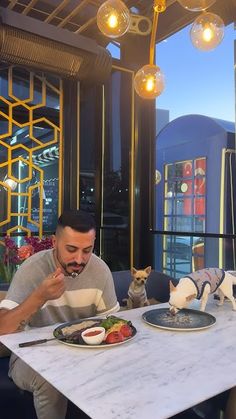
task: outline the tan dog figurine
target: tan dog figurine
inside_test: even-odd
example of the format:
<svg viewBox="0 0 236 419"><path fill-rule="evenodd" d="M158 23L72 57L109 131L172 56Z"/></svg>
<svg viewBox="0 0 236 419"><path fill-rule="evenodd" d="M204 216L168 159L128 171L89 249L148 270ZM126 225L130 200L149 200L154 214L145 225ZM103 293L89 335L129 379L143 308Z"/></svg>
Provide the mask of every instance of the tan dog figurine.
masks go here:
<svg viewBox="0 0 236 419"><path fill-rule="evenodd" d="M131 269L132 281L129 286L127 304L127 308L130 309L147 306L149 305L149 302L147 298L146 290L145 286L147 281L147 279L151 272L151 266L148 266L147 268L140 270L135 269L134 267Z"/></svg>

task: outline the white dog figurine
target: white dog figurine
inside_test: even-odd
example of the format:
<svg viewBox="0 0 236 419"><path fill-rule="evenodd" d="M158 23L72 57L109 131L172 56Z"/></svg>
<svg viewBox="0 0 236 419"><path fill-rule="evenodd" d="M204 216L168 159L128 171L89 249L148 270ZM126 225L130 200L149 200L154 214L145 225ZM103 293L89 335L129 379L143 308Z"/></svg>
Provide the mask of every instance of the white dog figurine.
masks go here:
<svg viewBox="0 0 236 419"><path fill-rule="evenodd" d="M132 281L129 287L128 291L127 308L129 309L147 306L149 305L149 301L148 301L145 287L147 280L148 277L151 272L151 266L147 267L147 268L140 270L135 269L134 267L131 269Z"/></svg>
<svg viewBox="0 0 236 419"><path fill-rule="evenodd" d="M189 274L179 280L179 284L175 287L170 280L170 297L169 302L171 314L175 315L180 309L187 307L192 300L196 298L201 300L200 310L204 311L206 306L209 294L214 293L217 289L220 299L218 305L222 305L224 301L224 297L227 297L231 302L234 310L236 310L236 305L233 293L233 285L236 285L236 276L232 275L229 270L228 272L218 268L206 268Z"/></svg>

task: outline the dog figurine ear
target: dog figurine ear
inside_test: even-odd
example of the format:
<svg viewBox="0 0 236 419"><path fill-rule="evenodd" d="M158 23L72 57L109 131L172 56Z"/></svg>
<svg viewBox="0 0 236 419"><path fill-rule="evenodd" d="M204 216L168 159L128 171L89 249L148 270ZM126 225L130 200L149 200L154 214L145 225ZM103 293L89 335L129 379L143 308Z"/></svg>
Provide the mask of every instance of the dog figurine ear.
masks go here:
<svg viewBox="0 0 236 419"><path fill-rule="evenodd" d="M187 302L191 301L196 298L196 294L193 294L188 296L187 295L186 300Z"/></svg>
<svg viewBox="0 0 236 419"><path fill-rule="evenodd" d="M151 266L149 266L145 268L144 271L149 275L151 271L152 267L151 269Z"/></svg>
<svg viewBox="0 0 236 419"><path fill-rule="evenodd" d="M135 275L137 271L133 266L131 269L131 274L134 275Z"/></svg>

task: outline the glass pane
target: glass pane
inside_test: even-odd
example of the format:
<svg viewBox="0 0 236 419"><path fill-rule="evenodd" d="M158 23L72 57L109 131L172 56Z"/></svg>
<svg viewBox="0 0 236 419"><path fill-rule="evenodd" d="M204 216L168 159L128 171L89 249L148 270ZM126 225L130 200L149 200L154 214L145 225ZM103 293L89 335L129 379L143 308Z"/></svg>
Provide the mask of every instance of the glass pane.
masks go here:
<svg viewBox="0 0 236 419"><path fill-rule="evenodd" d="M161 249L163 260L163 271L174 278L180 278L191 272L208 267L220 267L219 258L219 250L224 262L224 270L236 270L236 265L235 246L234 239L222 239L209 237L205 238L200 237L165 235L159 235L157 233L155 238ZM156 252L156 269L160 270L158 264L160 261L159 248Z"/></svg>
<svg viewBox="0 0 236 419"><path fill-rule="evenodd" d="M94 99L95 93L95 88L91 86L83 86L83 91L81 92L83 96L80 107L80 139L81 137L80 146L80 208L91 213L93 215L95 215L95 162L95 152L91 152L91 150L96 150L96 137L97 139L96 130L96 103Z"/></svg>
<svg viewBox="0 0 236 419"><path fill-rule="evenodd" d="M132 116L132 78L130 73L119 71L113 71L111 83L105 88L106 118L105 123L106 131L104 152L103 197L102 242L102 255L112 270L130 269L130 247L129 226L128 222L130 209L130 159Z"/></svg>
<svg viewBox="0 0 236 419"><path fill-rule="evenodd" d="M156 229L196 233L235 234L236 219L235 210L236 185L235 178L236 165L235 118L235 37L234 24L225 26L225 36L220 45L212 51L203 53L197 50L188 42L190 26L169 37L167 42L161 42L157 46L159 60L162 64L166 78L166 85L165 94L159 95L157 103L158 111L165 111L165 116L168 116L162 129L157 135L156 148L156 168L159 172L162 180L156 187ZM227 239L207 239L204 249L205 266L220 266L224 267L229 263L225 252ZM161 238L158 238L156 248L156 258L160 270L170 268L171 260L165 259L161 252ZM179 50L183 50L186 61L180 62L177 71L173 71L173 57L177 60ZM221 74L216 74L214 69L221 63ZM227 81L223 86L220 80L222 78ZM200 262L195 262L196 266L202 266ZM232 241L229 246L233 253ZM188 269L196 269L193 265ZM194 81L192 76L194 68Z"/></svg>
<svg viewBox="0 0 236 419"><path fill-rule="evenodd" d="M206 210L205 201L206 165L206 159L203 158L190 161L177 162L167 166L164 172L168 175L165 179L166 190L164 196L164 211L163 215L164 227L166 231L188 232L205 232L205 216ZM175 265L176 269L179 264L182 264L181 259L189 260L188 264L185 263L185 268L183 268L183 272L192 266L192 244L187 242L187 236L175 239L171 235L168 247L172 251L170 252L164 248L165 252L163 256L163 267L165 270L168 265L170 270L170 263ZM159 201L163 200L161 194L159 194ZM174 248L176 254L172 254ZM161 257L161 249L158 256ZM179 251L184 248L184 257L183 251ZM187 247L189 251L186 252Z"/></svg>

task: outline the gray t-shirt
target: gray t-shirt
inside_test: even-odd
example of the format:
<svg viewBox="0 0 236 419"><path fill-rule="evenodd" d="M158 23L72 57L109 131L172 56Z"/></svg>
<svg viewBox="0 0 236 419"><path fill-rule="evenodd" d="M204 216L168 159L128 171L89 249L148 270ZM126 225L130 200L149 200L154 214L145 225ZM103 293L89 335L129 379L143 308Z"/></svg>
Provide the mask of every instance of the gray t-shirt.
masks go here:
<svg viewBox="0 0 236 419"><path fill-rule="evenodd" d="M66 290L60 298L48 301L29 319L28 324L33 327L41 327L61 322L71 321L82 318L114 312L119 310L119 304L116 297L112 275L106 263L94 254L92 254L84 270L75 279L70 276L65 276ZM39 252L32 256L23 263L15 274L9 289L5 298L0 304L0 308L12 309L16 307L24 301L41 283L48 275L55 271L56 267L52 249Z"/></svg>

